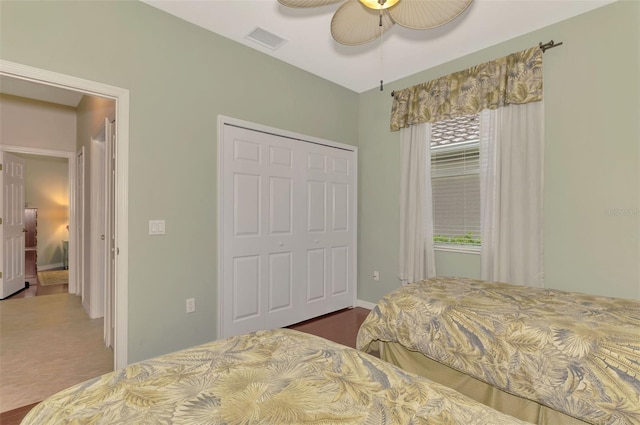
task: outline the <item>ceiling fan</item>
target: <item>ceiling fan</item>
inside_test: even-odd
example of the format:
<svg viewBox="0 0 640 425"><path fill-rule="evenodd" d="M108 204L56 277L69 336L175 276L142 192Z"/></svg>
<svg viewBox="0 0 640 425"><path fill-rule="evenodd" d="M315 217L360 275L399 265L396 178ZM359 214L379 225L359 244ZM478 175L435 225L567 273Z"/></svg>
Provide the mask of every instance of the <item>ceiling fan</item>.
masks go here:
<svg viewBox="0 0 640 425"><path fill-rule="evenodd" d="M323 6L340 2L345 2L335 13L331 22L331 34L336 41L345 45L357 45L366 43L379 37L396 23L404 27L414 29L431 29L445 24L456 18L471 4L472 0L310 0L277 0L283 5L295 8L306 8Z"/></svg>

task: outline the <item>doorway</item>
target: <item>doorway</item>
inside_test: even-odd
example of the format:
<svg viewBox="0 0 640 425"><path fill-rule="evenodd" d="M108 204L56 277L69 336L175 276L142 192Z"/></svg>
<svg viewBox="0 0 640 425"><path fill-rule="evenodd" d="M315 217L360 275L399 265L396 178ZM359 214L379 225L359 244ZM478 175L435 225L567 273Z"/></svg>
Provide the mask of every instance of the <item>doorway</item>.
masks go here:
<svg viewBox="0 0 640 425"><path fill-rule="evenodd" d="M24 198L19 201L7 195L3 199L3 212L6 217L8 211L14 211L20 215L19 230L25 237L24 247L10 247L20 251L9 255L5 251L3 258L6 265L7 257L23 257L16 264L24 262L24 275L20 276L19 287L13 287L3 280L3 299L11 297L17 292L36 283L37 273L53 269L68 269L66 250L69 242L70 205L73 174L69 168L73 163L71 154L65 152L3 145L1 151L4 165L14 158L23 162L21 192L19 198ZM75 266L66 271L73 273L69 292L74 293L77 274ZM4 238L7 239L9 221L5 216ZM4 184L2 189L6 192L9 185ZM25 291L35 293L37 287Z"/></svg>
<svg viewBox="0 0 640 425"><path fill-rule="evenodd" d="M128 212L127 205L129 100L128 90L42 69L27 66L7 61L0 60L0 76L31 82L43 87L62 88L69 91L111 99L116 102L116 132L118 136L115 142L117 154L115 161L115 181L114 194L115 201L112 209L114 214L115 256L114 284L115 290L113 306L114 310L114 368L120 368L127 365L128 281ZM70 285L73 264L77 263L78 253L78 245L74 228L77 220L76 198L72 195L70 209L72 215L69 240ZM75 176L70 181L70 187L75 188L76 157L74 152L69 159L69 172Z"/></svg>

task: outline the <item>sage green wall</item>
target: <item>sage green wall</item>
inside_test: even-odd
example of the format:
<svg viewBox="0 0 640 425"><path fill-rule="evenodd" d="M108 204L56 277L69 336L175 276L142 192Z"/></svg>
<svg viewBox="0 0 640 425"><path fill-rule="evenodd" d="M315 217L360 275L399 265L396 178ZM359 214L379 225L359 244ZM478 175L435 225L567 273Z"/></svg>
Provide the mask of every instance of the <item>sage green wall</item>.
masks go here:
<svg viewBox="0 0 640 425"><path fill-rule="evenodd" d="M640 1L620 1L566 21L545 28L386 85L384 92L373 90L360 95L359 194L359 298L372 302L399 285L397 274L399 158L399 133L389 133L390 92L417 84L551 40L565 44L544 54L545 107L545 176L544 219L545 279L546 287L627 298L640 298L640 85ZM436 266L439 274L480 277L480 261L469 254L447 253L437 253ZM380 270L381 279L378 283L370 277L373 270Z"/></svg>
<svg viewBox="0 0 640 425"><path fill-rule="evenodd" d="M2 59L130 89L129 249L129 337L128 360L132 362L210 340L216 336L217 322L216 147L218 114L353 145L358 144L358 94L246 47L187 23L142 3L130 1L68 2L1 1L0 6L0 55ZM165 219L167 235L161 237L148 235L148 219ZM197 312L185 315L185 298L196 298Z"/></svg>
<svg viewBox="0 0 640 425"><path fill-rule="evenodd" d="M466 253L443 251L436 251L435 256L438 276L455 276L473 278L479 278L480 264L480 255L477 253Z"/></svg>

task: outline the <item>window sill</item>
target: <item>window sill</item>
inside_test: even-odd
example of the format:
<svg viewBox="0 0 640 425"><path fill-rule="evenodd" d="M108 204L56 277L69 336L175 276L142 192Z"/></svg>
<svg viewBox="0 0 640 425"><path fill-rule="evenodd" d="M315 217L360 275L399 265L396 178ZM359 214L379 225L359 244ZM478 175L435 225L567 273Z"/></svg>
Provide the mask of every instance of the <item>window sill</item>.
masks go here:
<svg viewBox="0 0 640 425"><path fill-rule="evenodd" d="M442 244L438 245L434 245L434 251L453 252L480 255L481 247L477 246L469 246L457 245Z"/></svg>

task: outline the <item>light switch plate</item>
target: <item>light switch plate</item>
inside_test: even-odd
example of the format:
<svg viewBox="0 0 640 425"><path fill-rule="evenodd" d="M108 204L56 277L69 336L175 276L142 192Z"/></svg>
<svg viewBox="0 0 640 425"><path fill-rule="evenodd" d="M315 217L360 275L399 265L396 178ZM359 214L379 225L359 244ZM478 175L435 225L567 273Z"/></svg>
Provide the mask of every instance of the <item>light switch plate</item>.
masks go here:
<svg viewBox="0 0 640 425"><path fill-rule="evenodd" d="M193 298L188 298L190 299L186 299L186 313L191 313L195 312L196 307L195 306L195 299Z"/></svg>
<svg viewBox="0 0 640 425"><path fill-rule="evenodd" d="M165 220L149 220L149 235L161 235L165 234Z"/></svg>

